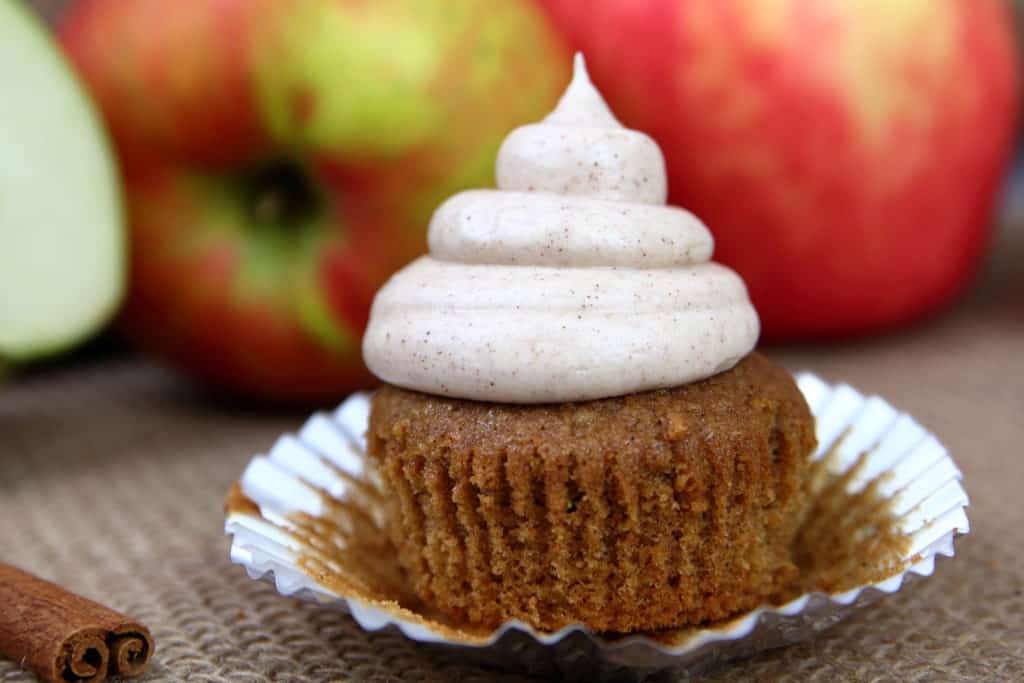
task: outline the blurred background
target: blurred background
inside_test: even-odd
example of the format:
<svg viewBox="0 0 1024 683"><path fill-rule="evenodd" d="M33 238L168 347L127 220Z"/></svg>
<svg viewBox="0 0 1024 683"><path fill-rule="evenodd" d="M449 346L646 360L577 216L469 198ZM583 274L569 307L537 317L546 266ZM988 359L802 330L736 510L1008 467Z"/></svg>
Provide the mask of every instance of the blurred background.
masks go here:
<svg viewBox="0 0 1024 683"><path fill-rule="evenodd" d="M651 0L629 3L583 0L374 1L36 0L1 0L0 35L0 359L11 381L98 355L136 353L168 365L206 390L271 403L324 404L374 383L360 360L359 343L374 292L390 274L426 249L425 230L434 207L457 190L492 185L494 155L508 130L546 115L568 81L571 52L584 51L594 81L625 124L653 135L666 155L671 200L702 217L716 239L716 258L741 272L761 315L765 345L823 345L843 354L874 337L927 328L957 306L986 306L986 298L1023 295L1019 272L1024 216L1024 174L1012 175L1020 94L1018 31L1012 4L995 0Z"/></svg>

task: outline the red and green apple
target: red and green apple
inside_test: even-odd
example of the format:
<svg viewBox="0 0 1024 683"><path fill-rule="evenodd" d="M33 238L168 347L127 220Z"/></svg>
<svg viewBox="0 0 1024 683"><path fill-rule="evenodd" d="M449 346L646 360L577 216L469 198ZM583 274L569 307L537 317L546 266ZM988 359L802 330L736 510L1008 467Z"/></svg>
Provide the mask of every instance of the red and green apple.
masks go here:
<svg viewBox="0 0 1024 683"><path fill-rule="evenodd" d="M671 201L692 210L707 222L716 240L716 258L733 267L745 278L769 339L855 335L904 323L942 307L961 291L972 276L989 241L993 204L1010 154L1019 93L1011 10L1002 0L718 0L544 0L552 19L586 55L592 76L624 123L648 132L662 145L668 167Z"/></svg>
<svg viewBox="0 0 1024 683"><path fill-rule="evenodd" d="M516 125L539 118L554 104L568 77L569 52L538 7L529 0L376 0L372 3L338 0L175 0L82 0L74 4L59 30L65 47L97 99L114 138L124 178L131 229L130 289L120 326L143 348L221 387L275 400L327 401L372 382L360 357L360 340L374 293L388 276L426 248L425 231L432 210L447 196L466 187L491 185L494 159L503 136Z"/></svg>

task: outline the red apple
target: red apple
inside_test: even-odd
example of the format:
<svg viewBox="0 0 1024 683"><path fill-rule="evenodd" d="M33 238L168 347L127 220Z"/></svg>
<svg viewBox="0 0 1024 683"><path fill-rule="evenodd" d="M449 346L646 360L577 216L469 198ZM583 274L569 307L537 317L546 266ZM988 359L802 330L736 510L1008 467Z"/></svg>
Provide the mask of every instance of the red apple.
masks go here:
<svg viewBox="0 0 1024 683"><path fill-rule="evenodd" d="M961 291L975 270L988 239L993 201L1010 151L1018 94L1010 8L998 0L675 0L545 0L551 15L586 55L593 78L626 124L650 133L661 144L667 160L672 201L692 210L707 222L717 241L716 258L738 270L745 278L769 339L849 335L892 326L935 310Z"/></svg>
<svg viewBox="0 0 1024 683"><path fill-rule="evenodd" d="M569 52L531 0L357 1L331 0L84 0L75 4L60 28L63 43L99 103L115 141L125 181L132 235L129 299L122 316L122 328L144 348L222 387L276 400L327 401L372 381L360 358L360 341L374 292L390 274L426 248L425 232L430 213L441 200L462 188L492 184L493 161L502 138L514 126L537 119L551 108L568 79Z"/></svg>

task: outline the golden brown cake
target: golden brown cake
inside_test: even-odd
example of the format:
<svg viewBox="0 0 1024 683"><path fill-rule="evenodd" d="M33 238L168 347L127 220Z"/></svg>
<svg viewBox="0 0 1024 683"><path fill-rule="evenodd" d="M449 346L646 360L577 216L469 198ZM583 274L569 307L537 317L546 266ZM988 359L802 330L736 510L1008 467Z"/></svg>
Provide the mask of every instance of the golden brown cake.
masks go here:
<svg viewBox="0 0 1024 683"><path fill-rule="evenodd" d="M576 403L521 405L444 398L385 385L373 398L368 450L391 492L389 532L414 591L424 602L452 619L489 627L514 618L549 631L579 621L595 630L625 632L697 624L728 617L763 603L796 575L790 548L805 509L807 458L814 445L813 421L805 401L789 374L754 352L729 371L675 388Z"/></svg>

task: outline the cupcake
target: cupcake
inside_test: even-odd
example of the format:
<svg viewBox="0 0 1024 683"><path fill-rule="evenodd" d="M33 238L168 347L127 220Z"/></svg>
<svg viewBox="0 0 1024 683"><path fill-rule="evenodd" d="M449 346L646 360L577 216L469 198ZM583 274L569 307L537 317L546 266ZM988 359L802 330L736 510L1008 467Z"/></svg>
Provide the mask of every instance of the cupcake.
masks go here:
<svg viewBox="0 0 1024 683"><path fill-rule="evenodd" d="M519 128L506 138L497 159L497 190L463 191L435 212L429 231L430 252L395 275L376 295L364 344L365 362L385 384L372 399L367 452L388 490L387 529L411 588L425 606L453 621L489 629L513 618L545 631L580 622L595 631L630 632L705 623L748 611L775 596L797 575L791 546L807 506L807 459L815 444L811 413L790 375L754 351L760 325L740 277L710 260L714 244L706 228L689 212L665 205L667 190L663 156L653 139L620 125L588 78L578 55L574 78L554 111L540 123Z"/></svg>

